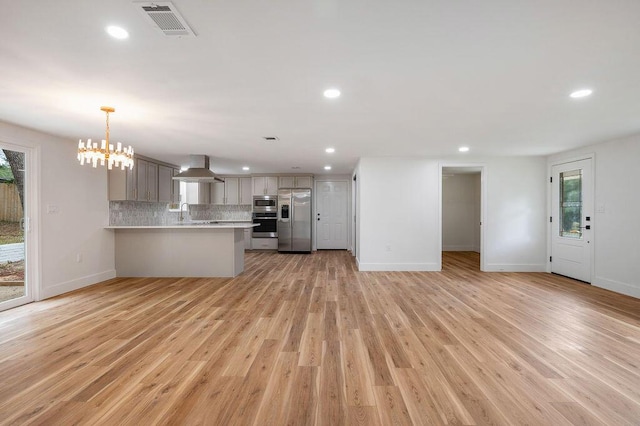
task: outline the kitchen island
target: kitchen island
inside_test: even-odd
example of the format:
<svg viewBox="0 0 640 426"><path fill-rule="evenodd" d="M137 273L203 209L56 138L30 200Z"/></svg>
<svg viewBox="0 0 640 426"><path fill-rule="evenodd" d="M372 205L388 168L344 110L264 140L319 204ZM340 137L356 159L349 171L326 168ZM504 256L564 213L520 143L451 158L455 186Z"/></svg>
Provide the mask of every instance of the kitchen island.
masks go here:
<svg viewBox="0 0 640 426"><path fill-rule="evenodd" d="M121 277L234 277L244 271L244 230L256 226L251 222L191 223L187 222L173 225L159 226L109 226L105 228L115 231L115 258L116 276Z"/></svg>

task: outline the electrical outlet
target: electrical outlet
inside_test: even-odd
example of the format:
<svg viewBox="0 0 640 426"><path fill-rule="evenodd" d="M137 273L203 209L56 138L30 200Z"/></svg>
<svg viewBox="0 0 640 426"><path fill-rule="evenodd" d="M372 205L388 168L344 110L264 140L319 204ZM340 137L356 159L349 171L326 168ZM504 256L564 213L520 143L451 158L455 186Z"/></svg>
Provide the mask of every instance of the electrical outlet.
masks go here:
<svg viewBox="0 0 640 426"><path fill-rule="evenodd" d="M392 245L386 245L386 251L390 252L391 250L392 252L391 246Z"/></svg>
<svg viewBox="0 0 640 426"><path fill-rule="evenodd" d="M81 263L83 259L82 255L81 253L77 253L76 256L76 261L77 263Z"/></svg>

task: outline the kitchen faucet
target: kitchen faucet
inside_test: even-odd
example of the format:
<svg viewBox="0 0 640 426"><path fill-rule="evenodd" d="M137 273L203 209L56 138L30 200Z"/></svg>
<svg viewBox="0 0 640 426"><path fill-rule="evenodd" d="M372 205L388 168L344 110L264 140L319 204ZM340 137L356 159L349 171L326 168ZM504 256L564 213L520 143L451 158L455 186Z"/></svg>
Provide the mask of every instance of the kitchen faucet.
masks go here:
<svg viewBox="0 0 640 426"><path fill-rule="evenodd" d="M185 202L180 205L180 208L179 221L183 221L184 219L183 215L183 211L182 207L186 204L187 205L189 204Z"/></svg>

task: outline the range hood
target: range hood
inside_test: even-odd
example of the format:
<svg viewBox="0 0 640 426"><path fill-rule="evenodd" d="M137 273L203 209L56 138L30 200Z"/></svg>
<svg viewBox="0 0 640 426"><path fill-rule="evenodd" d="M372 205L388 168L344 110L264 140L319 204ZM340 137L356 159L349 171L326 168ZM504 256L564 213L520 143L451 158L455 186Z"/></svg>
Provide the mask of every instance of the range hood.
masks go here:
<svg viewBox="0 0 640 426"><path fill-rule="evenodd" d="M210 170L210 158L205 155L190 155L190 167L186 170L181 172L172 178L175 180L187 182L224 182L224 180L216 176L214 172Z"/></svg>

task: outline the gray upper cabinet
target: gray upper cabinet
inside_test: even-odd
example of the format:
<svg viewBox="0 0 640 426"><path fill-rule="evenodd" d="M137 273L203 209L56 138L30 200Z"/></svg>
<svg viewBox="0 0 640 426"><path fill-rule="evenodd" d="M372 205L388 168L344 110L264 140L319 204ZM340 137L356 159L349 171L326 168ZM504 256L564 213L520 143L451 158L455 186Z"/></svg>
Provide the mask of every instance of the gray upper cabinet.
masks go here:
<svg viewBox="0 0 640 426"><path fill-rule="evenodd" d="M211 189L211 204L237 205L251 205L252 199L251 178L247 177L224 177L225 183L219 182L213 183Z"/></svg>
<svg viewBox="0 0 640 426"><path fill-rule="evenodd" d="M239 178L225 178L225 204L232 205L237 205L239 201Z"/></svg>
<svg viewBox="0 0 640 426"><path fill-rule="evenodd" d="M180 187L180 181L171 179L172 185L172 200L171 202L179 207L181 202ZM175 176L179 174L180 173L180 169L173 169L173 176Z"/></svg>
<svg viewBox="0 0 640 426"><path fill-rule="evenodd" d="M302 176L300 177L296 177L295 186L297 188L312 188L313 182L313 177L309 176Z"/></svg>
<svg viewBox="0 0 640 426"><path fill-rule="evenodd" d="M277 195L278 185L278 176L257 176L252 178L253 180L253 195Z"/></svg>
<svg viewBox="0 0 640 426"><path fill-rule="evenodd" d="M124 170L118 169L109 170L108 175L108 190L109 200L135 200L136 196L135 189L135 167L133 171L128 168Z"/></svg>
<svg viewBox="0 0 640 426"><path fill-rule="evenodd" d="M174 168L163 165L158 165L158 202L171 203L173 202L173 183L172 176L173 178Z"/></svg>
<svg viewBox="0 0 640 426"><path fill-rule="evenodd" d="M244 205L252 205L252 179L249 177L243 177L239 179L239 203L237 204Z"/></svg>
<svg viewBox="0 0 640 426"><path fill-rule="evenodd" d="M197 183L198 187L198 203L201 204L211 204L212 202L210 197L212 184L208 182L199 182Z"/></svg>
<svg viewBox="0 0 640 426"><path fill-rule="evenodd" d="M211 183L211 193L210 200L211 204L216 204L221 205L225 204L225 182L216 182Z"/></svg>
<svg viewBox="0 0 640 426"><path fill-rule="evenodd" d="M180 171L170 164L162 164L150 159L136 157L133 170L125 169L126 170L115 169L108 171L108 190L109 200L114 201L121 200L144 201L175 203L179 203L179 182L171 180L175 173Z"/></svg>
<svg viewBox="0 0 640 426"><path fill-rule="evenodd" d="M279 188L312 188L312 182L313 178L310 176L280 176L279 179Z"/></svg>
<svg viewBox="0 0 640 426"><path fill-rule="evenodd" d="M158 164L142 159L137 159L134 169L136 170L136 201L147 201L158 202Z"/></svg>

